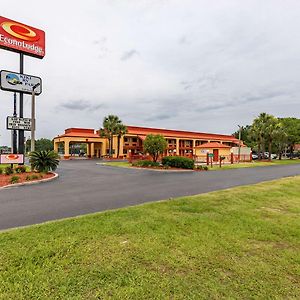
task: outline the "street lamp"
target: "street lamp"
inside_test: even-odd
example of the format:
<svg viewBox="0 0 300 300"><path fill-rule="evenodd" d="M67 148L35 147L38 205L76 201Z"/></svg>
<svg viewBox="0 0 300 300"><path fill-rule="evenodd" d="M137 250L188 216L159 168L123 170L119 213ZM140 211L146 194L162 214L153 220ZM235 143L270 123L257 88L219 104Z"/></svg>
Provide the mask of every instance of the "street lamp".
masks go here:
<svg viewBox="0 0 300 300"><path fill-rule="evenodd" d="M32 101L31 118L31 152L35 151L35 89L40 86L40 83L36 83L32 88Z"/></svg>

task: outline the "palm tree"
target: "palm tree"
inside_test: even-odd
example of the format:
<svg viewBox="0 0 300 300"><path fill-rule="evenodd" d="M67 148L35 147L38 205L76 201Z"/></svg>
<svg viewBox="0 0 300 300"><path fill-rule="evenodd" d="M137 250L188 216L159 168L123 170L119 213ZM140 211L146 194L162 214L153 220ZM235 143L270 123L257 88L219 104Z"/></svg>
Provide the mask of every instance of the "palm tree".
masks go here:
<svg viewBox="0 0 300 300"><path fill-rule="evenodd" d="M266 113L262 113L256 118L255 118L251 127L251 133L252 137L256 140L258 147L258 155L260 160L261 158L260 152L264 153L263 154L264 156L265 148L266 144L268 144L269 154L269 160L271 160L271 157L272 145L278 123L278 119L273 116Z"/></svg>
<svg viewBox="0 0 300 300"><path fill-rule="evenodd" d="M121 137L125 135L127 132L127 128L124 124L120 123L122 124L118 124L116 131L117 136L118 140L117 149L117 158L119 158L120 146L120 141Z"/></svg>
<svg viewBox="0 0 300 300"><path fill-rule="evenodd" d="M51 150L46 151L42 150L43 151L35 151L31 152L29 156L30 158L30 163L33 169L34 169L40 172L44 172L55 171L59 163L59 158L58 154L54 151L49 151Z"/></svg>
<svg viewBox="0 0 300 300"><path fill-rule="evenodd" d="M273 141L276 136L278 128L279 130L280 124L277 118L271 115L267 115L265 130L266 136L266 141L268 142L269 160L270 161L271 161L272 145Z"/></svg>
<svg viewBox="0 0 300 300"><path fill-rule="evenodd" d="M112 155L113 145L113 136L117 134L117 129L120 124L122 124L122 123L118 116L114 115L109 115L103 119L103 128L100 129L100 136L107 137L109 142L109 157L113 156Z"/></svg>

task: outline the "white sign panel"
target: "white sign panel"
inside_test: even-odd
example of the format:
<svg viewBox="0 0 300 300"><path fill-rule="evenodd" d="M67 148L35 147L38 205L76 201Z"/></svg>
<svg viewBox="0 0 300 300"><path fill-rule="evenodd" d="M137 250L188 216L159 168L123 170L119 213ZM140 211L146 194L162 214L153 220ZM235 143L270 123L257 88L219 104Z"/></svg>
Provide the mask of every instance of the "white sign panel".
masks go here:
<svg viewBox="0 0 300 300"><path fill-rule="evenodd" d="M0 157L0 163L3 164L23 164L24 162L24 155L22 154L1 154Z"/></svg>
<svg viewBox="0 0 300 300"><path fill-rule="evenodd" d="M10 130L20 130L31 131L31 119L29 118L23 118L8 116L7 119L7 129Z"/></svg>
<svg viewBox="0 0 300 300"><path fill-rule="evenodd" d="M40 77L37 77L29 75L12 72L3 70L2 69L0 73L1 77L1 89L3 90L15 92L22 92L28 94L32 94L32 90L33 88L36 84L40 84L35 90L35 95L40 95L42 91L42 81Z"/></svg>

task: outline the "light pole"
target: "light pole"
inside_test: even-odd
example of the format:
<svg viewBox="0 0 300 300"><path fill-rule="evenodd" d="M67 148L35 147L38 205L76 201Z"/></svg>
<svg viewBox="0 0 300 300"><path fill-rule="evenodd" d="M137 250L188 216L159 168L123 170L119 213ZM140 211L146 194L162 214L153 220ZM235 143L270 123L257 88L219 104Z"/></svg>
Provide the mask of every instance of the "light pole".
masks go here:
<svg viewBox="0 0 300 300"><path fill-rule="evenodd" d="M241 146L241 132L243 128L243 126L238 125L239 129L239 141L238 156L238 162L240 162L240 158Z"/></svg>
<svg viewBox="0 0 300 300"><path fill-rule="evenodd" d="M31 121L31 152L35 151L35 90L39 85L40 87L40 83L37 83L37 84L33 86L32 91L32 98Z"/></svg>

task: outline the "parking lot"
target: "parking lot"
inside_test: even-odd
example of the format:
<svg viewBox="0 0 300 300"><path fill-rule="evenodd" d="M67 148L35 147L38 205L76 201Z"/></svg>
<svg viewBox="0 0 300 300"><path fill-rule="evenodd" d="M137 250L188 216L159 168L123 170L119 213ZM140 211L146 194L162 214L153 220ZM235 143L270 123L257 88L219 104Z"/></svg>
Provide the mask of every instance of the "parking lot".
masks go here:
<svg viewBox="0 0 300 300"><path fill-rule="evenodd" d="M75 160L71 161L62 161L58 170L59 178L51 182L16 188L2 189L0 193L0 229L2 229L39 223L51 220L75 216L154 201L182 196L198 194L237 186L256 183L288 176L300 175L300 168L298 164L255 168L205 172L158 171L122 168L98 165L96 160Z"/></svg>

